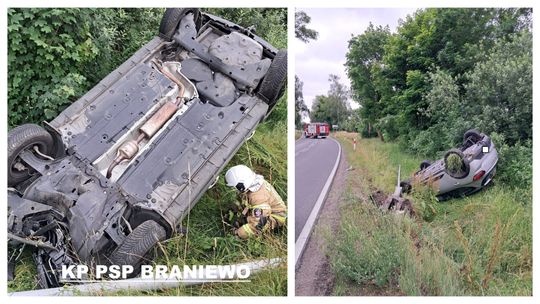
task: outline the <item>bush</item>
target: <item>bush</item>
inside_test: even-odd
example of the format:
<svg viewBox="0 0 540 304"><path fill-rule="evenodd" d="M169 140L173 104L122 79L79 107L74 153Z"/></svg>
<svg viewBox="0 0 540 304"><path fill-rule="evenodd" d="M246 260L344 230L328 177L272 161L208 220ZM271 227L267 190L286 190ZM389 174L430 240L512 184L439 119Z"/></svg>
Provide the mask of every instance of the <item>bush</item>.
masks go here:
<svg viewBox="0 0 540 304"><path fill-rule="evenodd" d="M491 137L498 151L499 161L497 167L497 179L514 187L525 189L531 189L532 185L532 177L533 173L532 162L532 143L529 139L523 143L518 143L512 146L506 144L504 136L494 132Z"/></svg>
<svg viewBox="0 0 540 304"><path fill-rule="evenodd" d="M138 49L156 35L164 9L152 8L91 9L69 8L17 8L8 10L8 123L10 128L23 123L37 123L54 118L59 113L132 55ZM259 35L278 48L287 48L286 23L286 9L232 9L220 8L207 10L244 26L254 25ZM286 118L287 109L286 102L280 102L268 119L275 123Z"/></svg>
<svg viewBox="0 0 540 304"><path fill-rule="evenodd" d="M121 63L152 36L156 34L161 16L161 10L155 9L90 9L68 8L55 9L41 8L17 8L8 10L8 122L10 127L29 122L38 123L43 120L50 120Z"/></svg>
<svg viewBox="0 0 540 304"><path fill-rule="evenodd" d="M427 115L434 123L429 128L419 131L409 130L409 139L404 142L409 150L428 157L442 156L443 152L460 144L464 131L474 128L491 136L499 153L498 179L513 187L526 188L532 186L532 61L531 50L532 36L530 32L524 31L507 38L496 40L492 49L486 52L484 61L479 61L465 77L468 82L460 92L458 81L447 72L439 69L429 74L430 89L423 97L428 103Z"/></svg>
<svg viewBox="0 0 540 304"><path fill-rule="evenodd" d="M532 48L532 8L430 8L417 10L399 25L395 33L388 34L381 27L376 31L372 28L349 41L346 66L352 85L352 92L362 105L361 118L375 124L375 128L382 131L386 140L399 142L405 149L426 157L441 157L443 152L460 144L463 133L467 130L474 128L486 134L498 133L505 137L499 144L507 153L502 155L510 166L506 180L516 187L531 183L522 181L528 173L527 162L513 157L528 156L528 142L532 140ZM376 34L380 39L375 41L383 46L366 43ZM511 178L511 173L517 173L517 178Z"/></svg>

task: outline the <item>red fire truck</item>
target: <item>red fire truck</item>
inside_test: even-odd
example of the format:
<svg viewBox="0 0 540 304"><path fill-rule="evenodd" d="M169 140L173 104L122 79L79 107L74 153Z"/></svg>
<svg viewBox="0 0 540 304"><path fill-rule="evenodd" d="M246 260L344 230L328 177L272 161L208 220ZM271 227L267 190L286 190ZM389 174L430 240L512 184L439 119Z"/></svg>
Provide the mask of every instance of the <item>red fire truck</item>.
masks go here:
<svg viewBox="0 0 540 304"><path fill-rule="evenodd" d="M322 123L316 122L314 123L308 123L304 124L304 134L306 138L325 138L329 135L330 131L330 125L327 123Z"/></svg>

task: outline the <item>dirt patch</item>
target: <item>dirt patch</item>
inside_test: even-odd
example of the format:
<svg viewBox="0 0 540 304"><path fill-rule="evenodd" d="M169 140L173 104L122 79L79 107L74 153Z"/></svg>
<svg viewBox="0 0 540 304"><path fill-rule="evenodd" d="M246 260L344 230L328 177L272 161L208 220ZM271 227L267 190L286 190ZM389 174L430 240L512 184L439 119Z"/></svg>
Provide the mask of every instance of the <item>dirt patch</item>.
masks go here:
<svg viewBox="0 0 540 304"><path fill-rule="evenodd" d="M375 190L371 195L372 202L381 209L386 211L390 211L398 213L404 213L413 216L415 215L412 204L412 200L394 195L387 194L381 190Z"/></svg>
<svg viewBox="0 0 540 304"><path fill-rule="evenodd" d="M340 219L340 215L339 202L346 186L346 180L348 163L342 149L342 153L339 165L327 198L321 209L318 220L314 226L314 231L307 243L302 257L296 266L295 283L295 292L296 296L328 296L333 294L335 278L330 265L329 259L325 252L325 248L327 247L326 240L321 231L328 233L334 233L338 230Z"/></svg>
<svg viewBox="0 0 540 304"><path fill-rule="evenodd" d="M371 195L372 202L379 206L381 206L386 200L388 195L382 191L380 190L375 190Z"/></svg>

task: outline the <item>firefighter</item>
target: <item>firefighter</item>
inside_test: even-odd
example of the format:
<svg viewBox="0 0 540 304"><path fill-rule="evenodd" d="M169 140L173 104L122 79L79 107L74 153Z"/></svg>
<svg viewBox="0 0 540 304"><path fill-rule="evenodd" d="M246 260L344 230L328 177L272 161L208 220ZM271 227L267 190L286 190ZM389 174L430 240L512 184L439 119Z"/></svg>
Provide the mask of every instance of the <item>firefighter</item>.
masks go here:
<svg viewBox="0 0 540 304"><path fill-rule="evenodd" d="M286 221L286 212L287 208L282 199L271 184L266 181L263 176L255 174L251 169L244 165L238 165L229 169L225 174L225 178L227 186L234 187L239 191L242 197L243 209L242 214L246 217L247 223L235 230L235 234L242 239L260 235L265 232L273 230L284 225Z"/></svg>

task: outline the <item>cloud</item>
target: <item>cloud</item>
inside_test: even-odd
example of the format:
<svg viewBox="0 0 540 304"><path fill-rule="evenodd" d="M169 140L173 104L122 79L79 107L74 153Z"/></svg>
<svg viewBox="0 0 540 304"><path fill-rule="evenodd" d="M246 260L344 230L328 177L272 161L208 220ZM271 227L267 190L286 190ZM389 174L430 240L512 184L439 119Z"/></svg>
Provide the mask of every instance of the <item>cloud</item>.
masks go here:
<svg viewBox="0 0 540 304"><path fill-rule="evenodd" d="M312 18L309 27L319 31L319 38L306 44L298 40L294 42L296 65L296 74L304 83L303 92L306 103L310 108L316 95L326 94L329 87L328 74L337 74L346 85L351 86L345 70L345 57L348 47L348 42L352 36L363 33L371 21L374 25L389 25L393 32L397 28L399 19L404 19L408 14L412 14L416 9L412 8L394 9L368 9L346 8L342 9L320 8L300 8ZM356 107L351 101L351 106Z"/></svg>

